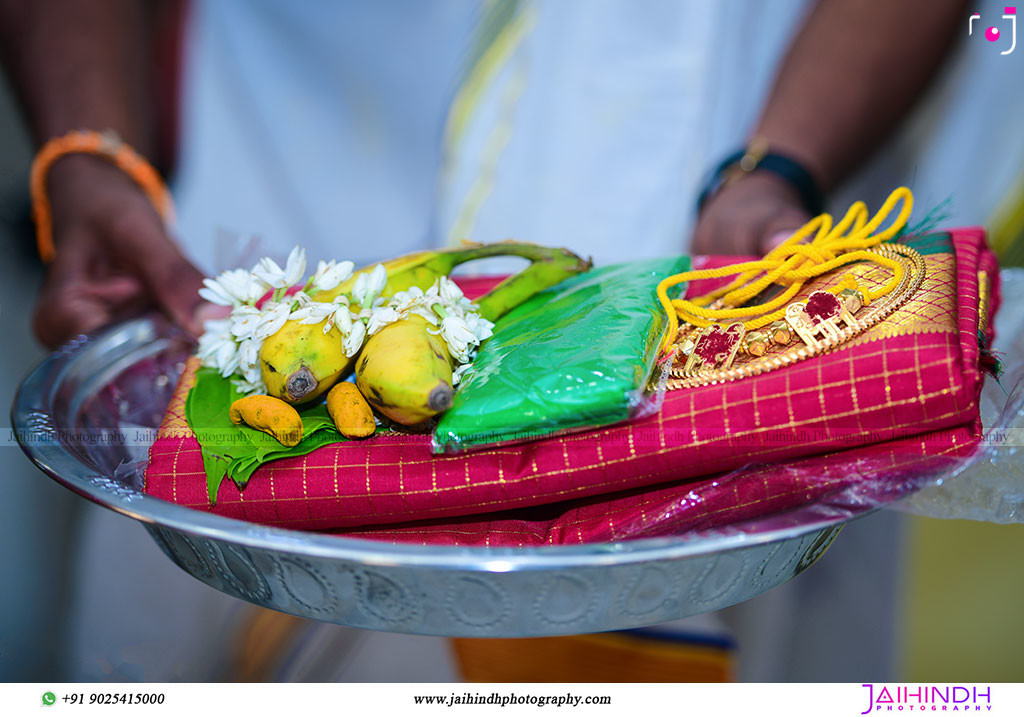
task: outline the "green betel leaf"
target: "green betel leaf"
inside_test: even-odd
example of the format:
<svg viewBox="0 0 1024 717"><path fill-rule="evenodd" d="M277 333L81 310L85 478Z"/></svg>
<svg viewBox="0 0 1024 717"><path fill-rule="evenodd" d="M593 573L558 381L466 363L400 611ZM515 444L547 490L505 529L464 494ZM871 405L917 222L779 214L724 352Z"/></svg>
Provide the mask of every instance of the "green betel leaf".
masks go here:
<svg viewBox="0 0 1024 717"><path fill-rule="evenodd" d="M201 446L204 469L207 479L208 494L211 504L215 504L220 484L233 459L229 440L238 433L228 417L228 407L238 396L234 386L212 369L202 368L197 371L195 384L188 394L185 407L186 419Z"/></svg>
<svg viewBox="0 0 1024 717"><path fill-rule="evenodd" d="M303 441L294 447L289 448L278 444L279 450L242 456L233 461L227 472L241 490L245 487L255 471L262 466L279 459L305 455L322 446L347 440L336 431L332 426L330 430L321 430L310 436L304 436Z"/></svg>
<svg viewBox="0 0 1024 717"><path fill-rule="evenodd" d="M186 400L186 419L201 447L210 503L215 506L218 492L224 476L230 477L240 489L244 489L254 472L262 465L281 458L303 456L324 445L349 440L337 432L323 402L297 408L303 424L303 440L294 447L285 447L270 435L243 425L235 425L230 421L229 410L231 403L241 397L230 380L222 377L213 369L203 368L197 372L195 383Z"/></svg>

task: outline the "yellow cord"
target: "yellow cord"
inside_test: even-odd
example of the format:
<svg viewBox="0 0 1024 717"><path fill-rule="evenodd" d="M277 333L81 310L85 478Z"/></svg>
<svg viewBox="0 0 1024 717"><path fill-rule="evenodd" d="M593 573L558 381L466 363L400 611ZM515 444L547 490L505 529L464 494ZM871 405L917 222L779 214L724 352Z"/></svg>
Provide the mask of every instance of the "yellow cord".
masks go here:
<svg viewBox="0 0 1024 717"><path fill-rule="evenodd" d="M783 318L788 302L798 293L806 281L853 262L865 260L887 267L894 275L884 286L868 293L865 299L869 301L889 294L899 285L905 270L901 262L865 250L892 238L905 226L913 207L913 194L907 187L901 187L893 191L873 218L868 222L868 209L862 201L854 203L840 222L833 227L832 217L826 213L815 217L760 260L740 263L715 269L689 271L666 278L657 286L657 295L668 317L668 330L662 349L667 352L677 340L680 320L699 328L721 320L749 318L743 323L747 330L754 330ZM667 291L673 286L693 280L727 277L738 274L737 278L724 287L692 300L670 300ZM787 287L781 294L766 303L744 306L772 283ZM903 204L895 220L885 230L877 231L899 201ZM725 308L712 309L706 307L717 299ZM810 242L804 241L813 235Z"/></svg>

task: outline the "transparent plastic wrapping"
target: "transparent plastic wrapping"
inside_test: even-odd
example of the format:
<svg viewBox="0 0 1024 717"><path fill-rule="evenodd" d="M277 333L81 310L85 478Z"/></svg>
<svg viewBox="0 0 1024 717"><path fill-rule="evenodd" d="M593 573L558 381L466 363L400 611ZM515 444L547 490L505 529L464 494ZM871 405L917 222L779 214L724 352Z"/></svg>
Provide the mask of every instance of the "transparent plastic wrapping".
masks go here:
<svg viewBox="0 0 1024 717"><path fill-rule="evenodd" d="M1024 394L1024 269L1009 269L1001 271L1001 290L1005 301L995 316L995 342L993 347L1003 366L1003 374L999 382L988 378L981 394L981 416L985 436L978 453L972 460L931 482L897 506L901 510L931 517L974 520L1001 523L1024 523Z"/></svg>
<svg viewBox="0 0 1024 717"><path fill-rule="evenodd" d="M688 256L607 266L573 277L527 301L498 321L492 337L485 343L456 394L453 406L442 416L435 431L432 446L434 453L452 453L605 426L656 412L664 383L655 376L657 352L666 325L653 288L664 278L689 269Z"/></svg>

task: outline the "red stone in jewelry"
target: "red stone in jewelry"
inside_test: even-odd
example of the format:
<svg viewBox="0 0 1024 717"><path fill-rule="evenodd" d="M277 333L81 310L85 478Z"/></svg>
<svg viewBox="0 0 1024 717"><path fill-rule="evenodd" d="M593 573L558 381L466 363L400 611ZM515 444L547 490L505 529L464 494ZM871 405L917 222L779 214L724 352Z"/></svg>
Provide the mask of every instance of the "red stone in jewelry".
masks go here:
<svg viewBox="0 0 1024 717"><path fill-rule="evenodd" d="M814 325L826 320L833 318L839 315L842 309L842 306L839 300L834 294L824 291L815 291L808 297L804 310Z"/></svg>
<svg viewBox="0 0 1024 717"><path fill-rule="evenodd" d="M742 339L743 334L742 325L733 324L727 327L716 325L709 327L705 335L695 348L694 352L703 363L716 365L728 358Z"/></svg>

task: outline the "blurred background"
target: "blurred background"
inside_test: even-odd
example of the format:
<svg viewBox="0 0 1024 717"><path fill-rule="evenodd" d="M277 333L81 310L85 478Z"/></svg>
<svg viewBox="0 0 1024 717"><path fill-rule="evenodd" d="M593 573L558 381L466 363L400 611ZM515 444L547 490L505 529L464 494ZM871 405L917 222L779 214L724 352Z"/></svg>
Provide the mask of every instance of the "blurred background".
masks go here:
<svg viewBox="0 0 1024 717"><path fill-rule="evenodd" d="M245 647L240 635L264 619L255 611L196 582L173 566L136 524L87 504L34 469L9 437L0 452L0 679L15 681L183 679L289 679L300 675L360 681L452 680L461 677L455 648L440 639L368 634L326 626L315 633L318 654L333 664L330 670L245 669L244 660L225 646L224 636ZM800 615L797 632L772 637L767 645L738 642L736 677L761 680L988 682L1024 680L1024 569L1024 526L917 517L887 512L851 523L822 562L788 584L751 602L785 602ZM967 13L960 38L937 82L885 148L831 197L833 210L861 198L874 208L896 183L907 182L924 208L948 202L945 226L987 225L994 245L1010 264L1024 257L1024 134L1019 129L1024 110L1024 47L1004 57L978 37L967 38ZM175 14L186 28L184 100L172 122L197 137L179 160L175 188L182 211L181 232L201 236L210 249L196 260L206 270L225 268L241 251L239 237L265 233L291 237L322 234L346 219L330 199L338 187L321 187L295 200L288 159L274 186L253 187L253 173L223 141L235 113L253 111L253 124L275 117L263 104L247 105L261 88L225 87L239 77L234 64L267 52L262 70L272 77L279 54L302 71L295 36L277 46L261 45L274 4L255 4L251 13L233 3L195 3L188 14ZM9 406L20 379L47 354L32 335L29 318L43 276L29 219L27 176L34 148L8 82L0 83L0 234L5 258L0 293L0 405ZM729 2L724 13L761 49L728 57L712 70L750 79L751 91L732 101L692 164L697 176L742 142L758 111L769 79L806 2L781 2L769 27L760 26L752 3ZM387 231L417 234L417 241L439 243L446 231L421 227L459 225L458 210L421 208L431 221L398 222ZM517 228L503 228L501 207L477 215L474 239L499 239ZM682 251L693 223L691 190L671 214ZM266 96L294 103L286 117L303 112L303 83ZM235 189L222 209L209 187L226 179ZM757 617L756 604L723 618L732 626ZM372 82L377 67L354 65L345 72ZM417 32L396 30L395 47L414 46ZM985 17L1001 15L1001 4L981 1L976 9ZM209 62L211 79L186 79L199 65ZM869 646L850 648L856 634L875 635ZM295 646L266 637L264 643L290 653ZM459 16L465 26L445 30L465 34L474 16ZM547 17L541 9L537 35L543 40ZM308 629L289 622L288 635ZM313 153L319 139L299 145ZM391 163L402 153L383 152ZM235 17L252 21L224 26ZM417 85L412 73L403 88Z"/></svg>

